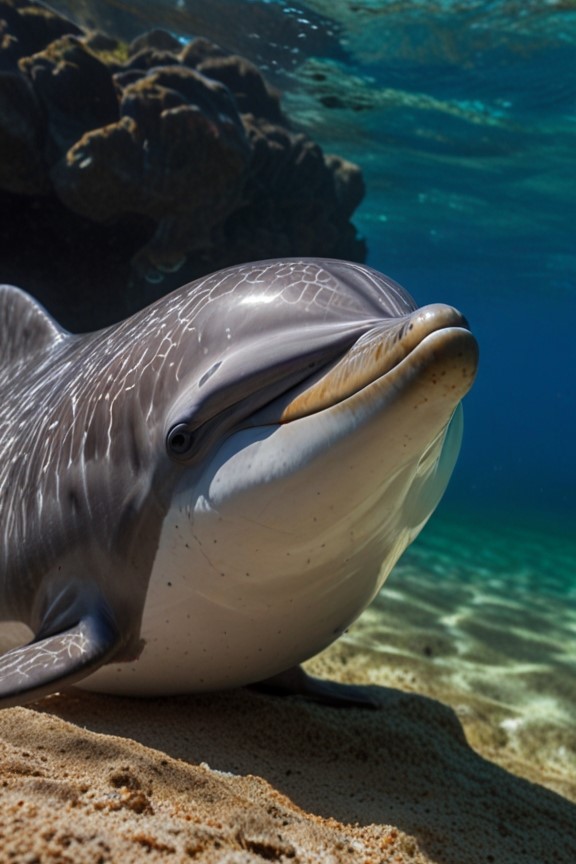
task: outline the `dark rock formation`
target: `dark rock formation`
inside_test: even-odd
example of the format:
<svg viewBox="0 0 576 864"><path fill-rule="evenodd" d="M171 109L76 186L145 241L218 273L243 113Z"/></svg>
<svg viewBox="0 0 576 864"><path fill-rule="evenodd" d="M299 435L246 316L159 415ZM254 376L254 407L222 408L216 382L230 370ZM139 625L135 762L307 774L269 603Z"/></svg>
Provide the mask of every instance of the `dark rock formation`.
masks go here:
<svg viewBox="0 0 576 864"><path fill-rule="evenodd" d="M104 64L74 36L67 35L52 42L42 51L19 60L19 69L30 81L47 121L46 160L49 166L64 156L68 150L85 133L113 122L118 118L118 100L110 72Z"/></svg>
<svg viewBox="0 0 576 864"><path fill-rule="evenodd" d="M31 0L0 0L0 203L4 215L0 232L0 279L17 283L37 294L67 327L90 330L116 319L190 279L239 261L279 256L322 255L363 260L365 249L349 219L364 194L360 169L338 157L326 156L307 136L293 133L281 109L279 95L269 87L255 65L200 38L183 47L174 36L156 29L127 45L96 32L87 33Z"/></svg>
<svg viewBox="0 0 576 864"><path fill-rule="evenodd" d="M130 81L121 91L119 121L85 133L51 170L55 193L72 210L96 221L109 223L131 214L147 217L156 226L149 242L143 246L133 264L145 276L156 278L159 271L172 269L187 256L210 246L212 231L232 213L240 201L251 158L249 142L235 105L226 88L190 69L174 65L154 68Z"/></svg>

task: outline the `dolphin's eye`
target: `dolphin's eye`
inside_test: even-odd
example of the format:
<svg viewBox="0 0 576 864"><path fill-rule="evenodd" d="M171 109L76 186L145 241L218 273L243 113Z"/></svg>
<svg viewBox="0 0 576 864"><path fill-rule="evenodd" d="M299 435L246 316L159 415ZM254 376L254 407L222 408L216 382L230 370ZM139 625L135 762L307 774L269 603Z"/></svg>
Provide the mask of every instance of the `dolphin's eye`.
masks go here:
<svg viewBox="0 0 576 864"><path fill-rule="evenodd" d="M166 443L168 454L173 457L180 458L188 454L192 447L194 435L188 424L181 423L173 427L168 433Z"/></svg>

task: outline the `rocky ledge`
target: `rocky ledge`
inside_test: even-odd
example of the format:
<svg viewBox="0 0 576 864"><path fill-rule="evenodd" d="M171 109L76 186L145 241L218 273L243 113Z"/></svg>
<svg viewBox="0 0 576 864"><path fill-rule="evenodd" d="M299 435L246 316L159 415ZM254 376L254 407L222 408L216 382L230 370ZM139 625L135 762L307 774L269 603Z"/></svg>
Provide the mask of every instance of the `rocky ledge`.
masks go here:
<svg viewBox="0 0 576 864"><path fill-rule="evenodd" d="M39 297L66 327L87 330L108 324L177 286L219 268L251 259L314 255L364 260L365 248L349 219L365 193L360 168L337 156L326 155L307 135L295 132L281 109L280 98L253 64L200 37L186 44L165 31L152 31L127 44L94 31L88 32L32 0L0 0L0 202L4 215L0 237L1 280L19 284Z"/></svg>

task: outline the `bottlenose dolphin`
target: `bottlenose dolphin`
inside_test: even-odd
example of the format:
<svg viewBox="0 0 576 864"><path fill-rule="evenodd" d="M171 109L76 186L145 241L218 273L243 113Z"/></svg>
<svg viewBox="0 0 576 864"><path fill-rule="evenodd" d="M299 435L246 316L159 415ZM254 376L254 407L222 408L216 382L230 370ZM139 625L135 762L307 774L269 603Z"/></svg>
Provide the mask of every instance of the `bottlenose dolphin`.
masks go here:
<svg viewBox="0 0 576 864"><path fill-rule="evenodd" d="M72 684L109 693L138 695L171 694L233 687L273 679L331 644L374 598L398 557L423 527L442 495L456 459L461 435L461 400L474 381L478 348L464 318L454 308L439 304L419 308L399 285L368 267L336 260L288 259L253 263L230 268L185 286L120 323L87 335L68 334L32 297L12 286L0 287L0 635L21 634L0 658L0 707L23 704ZM322 686L296 674L300 687L322 694ZM22 645L22 624L32 640Z"/></svg>

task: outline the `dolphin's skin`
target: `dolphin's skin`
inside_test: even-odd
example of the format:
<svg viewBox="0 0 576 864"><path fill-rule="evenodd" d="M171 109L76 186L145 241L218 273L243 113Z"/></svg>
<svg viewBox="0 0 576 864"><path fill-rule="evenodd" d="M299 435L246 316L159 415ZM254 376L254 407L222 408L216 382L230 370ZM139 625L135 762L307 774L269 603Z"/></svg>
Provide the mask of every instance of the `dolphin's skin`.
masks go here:
<svg viewBox="0 0 576 864"><path fill-rule="evenodd" d="M0 287L0 636L10 637L19 621L33 635L30 643L12 647L0 658L0 707L22 704L77 682L93 690L138 695L191 692L254 683L290 669L333 642L373 599L400 554L422 528L443 493L459 449L461 418L459 403L474 381L478 349L463 317L453 308L437 304L417 310L411 297L391 280L364 266L333 260L308 259L260 262L227 269L182 288L121 323L89 335L73 335L61 329L31 297L11 286Z"/></svg>

